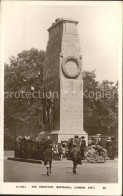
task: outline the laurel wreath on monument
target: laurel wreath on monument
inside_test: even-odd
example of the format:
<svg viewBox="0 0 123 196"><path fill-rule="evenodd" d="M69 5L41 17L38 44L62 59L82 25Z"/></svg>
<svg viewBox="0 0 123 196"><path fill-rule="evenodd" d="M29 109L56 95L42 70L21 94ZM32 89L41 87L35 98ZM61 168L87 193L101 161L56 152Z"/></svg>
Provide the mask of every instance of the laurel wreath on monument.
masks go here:
<svg viewBox="0 0 123 196"><path fill-rule="evenodd" d="M77 58L73 56L69 56L65 58L63 58L62 64L62 68L63 72L67 77L71 78L75 78L80 74L81 70L81 66L79 61L78 58ZM73 74L74 73L70 73L66 70L66 66L67 62L71 61L71 60L75 62L77 66L77 72Z"/></svg>

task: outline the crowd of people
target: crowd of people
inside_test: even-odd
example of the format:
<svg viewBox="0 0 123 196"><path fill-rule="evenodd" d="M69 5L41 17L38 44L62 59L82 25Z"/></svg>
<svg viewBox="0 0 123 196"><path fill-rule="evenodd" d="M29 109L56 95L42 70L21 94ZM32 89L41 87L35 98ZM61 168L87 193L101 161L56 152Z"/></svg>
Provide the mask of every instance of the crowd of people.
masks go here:
<svg viewBox="0 0 123 196"><path fill-rule="evenodd" d="M80 137L76 136L73 138L71 138L67 141L62 141L62 142L58 144L54 144L52 140L51 141L50 136L41 140L35 139L29 136L27 137L23 137L19 136L15 141L14 146L14 153L15 151L14 157L17 158L32 159L43 160L47 168L47 174L48 176L50 172L51 174L51 169L52 159L55 158L53 159L57 158L58 160L62 160L62 157L67 157L65 158L73 160L73 172L76 173L76 170L77 164L82 164L81 160L85 158L84 155L84 150L86 146L85 136Z"/></svg>
<svg viewBox="0 0 123 196"><path fill-rule="evenodd" d="M41 141L37 139L33 138L29 136L27 137L23 137L19 136L15 141L13 148L14 146L14 153L15 151L14 157L17 158L33 159L42 160L44 159L44 152L49 144L49 143L53 142L49 139L45 139L44 137Z"/></svg>
<svg viewBox="0 0 123 196"><path fill-rule="evenodd" d="M51 172L52 164L52 159L54 158L58 158L58 160L62 160L62 157L66 157L68 159L73 161L73 173L76 174L77 165L80 164L82 165L82 160L85 159L85 151L87 148L86 144L85 137L83 136L79 138L79 136L75 135L74 138L71 138L67 141L62 141L61 143L57 144L56 144L51 140L50 136L47 136L47 138L42 138L42 140L35 139L29 136L30 137L18 137L15 142L14 144L15 158L35 159L39 160L43 160L45 165L47 169L47 174L48 176ZM109 137L106 142L106 147L109 159L114 159L115 153L114 139L113 137ZM98 141L97 139L96 142L94 137L92 137L91 140L91 147L95 146L94 149L98 150L99 148L99 153L101 152L102 146L102 141L101 137L98 137Z"/></svg>

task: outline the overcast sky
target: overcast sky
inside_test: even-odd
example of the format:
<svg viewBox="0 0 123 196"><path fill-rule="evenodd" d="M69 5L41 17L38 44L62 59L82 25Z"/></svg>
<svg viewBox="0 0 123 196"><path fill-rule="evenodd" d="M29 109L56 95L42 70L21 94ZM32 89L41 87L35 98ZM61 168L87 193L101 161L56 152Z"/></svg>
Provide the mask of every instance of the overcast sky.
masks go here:
<svg viewBox="0 0 123 196"><path fill-rule="evenodd" d="M48 5L43 5L43 2L23 2L25 1L19 2L8 2L4 1L2 8L2 15L4 43L4 54L5 62L9 62L9 57L13 55L15 56L23 50L27 50L32 48L37 48L45 51L48 39L48 34L47 30L55 20L57 18L73 18L79 20L78 28L78 32L80 40L83 59L83 69L91 71L95 69L97 74L97 79L101 81L105 79L116 81L118 78L118 72L121 50L121 13L122 9L121 4L123 2L96 2L98 3L90 2L84 2L86 3L78 2L74 2L75 5L70 4L70 2L56 2L57 6L52 3L52 6Z"/></svg>

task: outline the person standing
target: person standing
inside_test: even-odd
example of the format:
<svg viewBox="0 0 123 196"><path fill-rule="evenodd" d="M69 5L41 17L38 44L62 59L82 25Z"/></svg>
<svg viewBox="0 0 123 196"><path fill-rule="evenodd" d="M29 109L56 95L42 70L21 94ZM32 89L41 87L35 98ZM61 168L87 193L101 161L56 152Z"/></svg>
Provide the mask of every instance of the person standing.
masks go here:
<svg viewBox="0 0 123 196"><path fill-rule="evenodd" d="M86 145L85 137L83 135L80 139L82 140L80 140L81 142L80 147L82 160L86 159L85 158L84 154Z"/></svg>
<svg viewBox="0 0 123 196"><path fill-rule="evenodd" d="M14 152L15 150L14 156L15 158L19 158L20 152L19 154L20 144L20 140L17 138L14 143L13 148L14 146Z"/></svg>
<svg viewBox="0 0 123 196"><path fill-rule="evenodd" d="M102 145L102 140L100 136L98 139L97 145L103 146Z"/></svg>
<svg viewBox="0 0 123 196"><path fill-rule="evenodd" d="M76 142L75 144L74 142L73 147L71 151L71 155L73 163L73 173L76 174L77 165L80 164L82 165L81 158L81 153L79 147L78 149Z"/></svg>
<svg viewBox="0 0 123 196"><path fill-rule="evenodd" d="M61 143L58 143L58 152L59 160L63 159L62 158L63 150L62 152L62 147Z"/></svg>
<svg viewBox="0 0 123 196"><path fill-rule="evenodd" d="M46 166L47 172L48 177L50 172L51 174L52 162L52 152L53 154L52 149L52 144L49 144L46 149L44 153L44 165Z"/></svg>
<svg viewBox="0 0 123 196"><path fill-rule="evenodd" d="M31 137L29 137L26 142L26 149L27 147L26 151L27 155L26 153L26 158L29 159L30 159L32 148L32 141Z"/></svg>
<svg viewBox="0 0 123 196"><path fill-rule="evenodd" d="M107 137L109 138L106 140L106 147L108 156L110 159L111 161L112 157L112 142L111 137Z"/></svg>
<svg viewBox="0 0 123 196"><path fill-rule="evenodd" d="M116 147L115 140L114 136L111 136L112 146L112 159L113 161L116 154Z"/></svg>

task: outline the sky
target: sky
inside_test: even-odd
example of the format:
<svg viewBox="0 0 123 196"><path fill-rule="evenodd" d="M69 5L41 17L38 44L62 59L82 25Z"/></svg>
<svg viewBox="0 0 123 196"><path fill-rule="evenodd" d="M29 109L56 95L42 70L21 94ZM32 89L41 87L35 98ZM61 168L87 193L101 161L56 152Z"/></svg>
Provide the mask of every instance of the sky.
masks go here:
<svg viewBox="0 0 123 196"><path fill-rule="evenodd" d="M122 42L121 44L122 34L122 7L121 2L68 2L54 2L18 1L20 2L14 1L4 1L2 5L2 27L3 49L4 61L9 64L9 57L13 55L15 56L23 50L28 50L32 48L37 48L40 50L46 50L46 47L48 39L48 32L47 30L55 20L57 18L72 18L80 21L77 28L81 45L81 51L83 58L83 70L96 70L97 80L101 81L104 80L110 80L114 81L118 80L118 71L120 68Z"/></svg>

